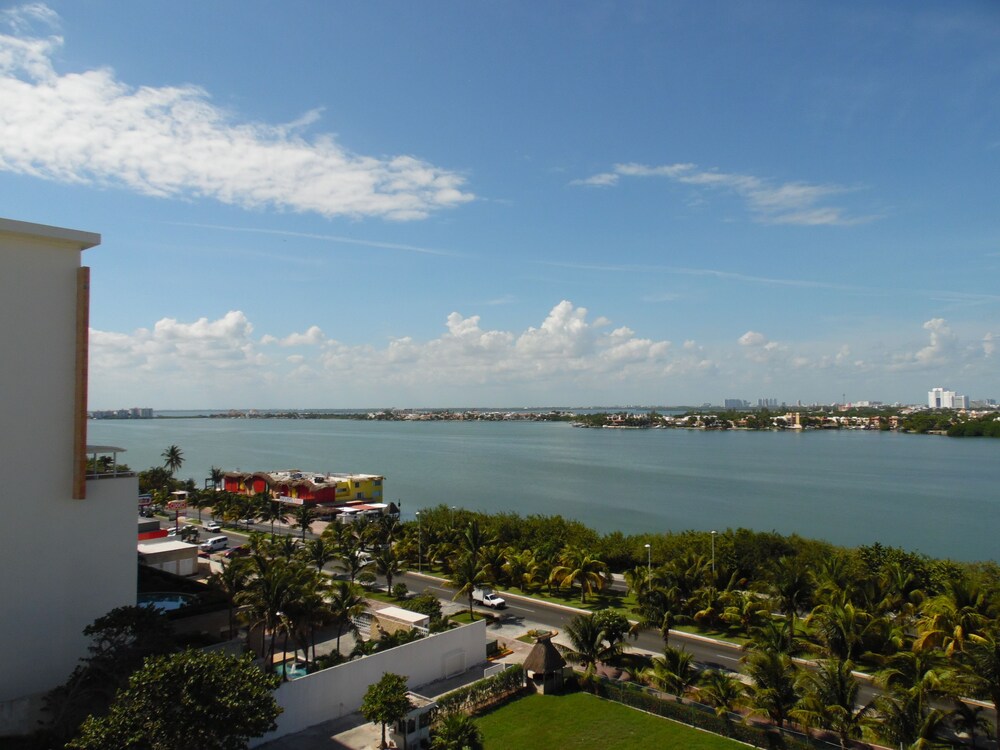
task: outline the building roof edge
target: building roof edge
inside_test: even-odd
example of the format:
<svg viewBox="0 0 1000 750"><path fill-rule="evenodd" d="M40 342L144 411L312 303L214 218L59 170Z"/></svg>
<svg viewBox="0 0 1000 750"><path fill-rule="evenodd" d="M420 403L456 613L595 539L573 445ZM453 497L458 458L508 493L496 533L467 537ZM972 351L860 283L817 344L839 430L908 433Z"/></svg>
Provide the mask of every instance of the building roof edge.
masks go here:
<svg viewBox="0 0 1000 750"><path fill-rule="evenodd" d="M101 244L101 234L66 228L33 223L4 218L0 217L0 235L7 234L41 240L56 241L74 246L82 251Z"/></svg>

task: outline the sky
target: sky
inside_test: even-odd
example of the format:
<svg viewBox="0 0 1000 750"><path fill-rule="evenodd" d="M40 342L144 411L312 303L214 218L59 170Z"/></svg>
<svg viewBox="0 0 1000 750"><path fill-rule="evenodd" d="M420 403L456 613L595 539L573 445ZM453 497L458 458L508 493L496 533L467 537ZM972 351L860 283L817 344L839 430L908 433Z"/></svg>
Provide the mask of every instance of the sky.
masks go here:
<svg viewBox="0 0 1000 750"><path fill-rule="evenodd" d="M939 385L977 399L1000 397L1000 5L995 2L551 2L317 2L80 0L19 4L0 1L0 216L100 233L103 244L82 254L91 271L90 407L175 409L567 406L716 403L728 398L813 403L871 400L925 404L927 391Z"/></svg>

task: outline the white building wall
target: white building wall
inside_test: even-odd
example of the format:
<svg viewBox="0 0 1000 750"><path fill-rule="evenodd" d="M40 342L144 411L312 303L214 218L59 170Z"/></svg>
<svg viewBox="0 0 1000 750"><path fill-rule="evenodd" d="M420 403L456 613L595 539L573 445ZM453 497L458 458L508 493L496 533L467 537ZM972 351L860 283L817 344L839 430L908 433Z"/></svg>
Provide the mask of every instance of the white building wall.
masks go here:
<svg viewBox="0 0 1000 750"><path fill-rule="evenodd" d="M87 500L73 500L77 274L81 250L100 242L99 235L0 219L0 384L0 473L5 479L5 491L0 494L0 568L3 572L0 640L0 734L31 730L38 695L64 681L87 649L81 630L112 607L135 602L135 499L138 489L134 477L87 482Z"/></svg>
<svg viewBox="0 0 1000 750"><path fill-rule="evenodd" d="M284 711L278 718L278 729L250 743L252 747L333 719L359 711L365 693L370 685L378 681L386 671L407 676L408 687L416 692L424 685L464 671L486 661L486 619L442 633L435 634L414 642L337 666L282 684L274 695Z"/></svg>

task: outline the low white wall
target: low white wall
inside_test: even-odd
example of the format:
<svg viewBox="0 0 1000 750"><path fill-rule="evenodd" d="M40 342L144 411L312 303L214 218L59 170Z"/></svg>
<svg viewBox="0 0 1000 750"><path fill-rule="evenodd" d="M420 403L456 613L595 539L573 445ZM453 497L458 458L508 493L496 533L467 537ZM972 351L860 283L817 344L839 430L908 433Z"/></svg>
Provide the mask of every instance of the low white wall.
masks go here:
<svg viewBox="0 0 1000 750"><path fill-rule="evenodd" d="M252 747L307 728L331 719L336 719L359 710L365 693L371 684L378 681L386 671L407 676L408 688L418 691L421 686L455 674L459 664L461 672L486 661L486 619L445 632L431 635L417 641L324 670L283 684L274 695L284 711L278 718L278 729L250 743Z"/></svg>

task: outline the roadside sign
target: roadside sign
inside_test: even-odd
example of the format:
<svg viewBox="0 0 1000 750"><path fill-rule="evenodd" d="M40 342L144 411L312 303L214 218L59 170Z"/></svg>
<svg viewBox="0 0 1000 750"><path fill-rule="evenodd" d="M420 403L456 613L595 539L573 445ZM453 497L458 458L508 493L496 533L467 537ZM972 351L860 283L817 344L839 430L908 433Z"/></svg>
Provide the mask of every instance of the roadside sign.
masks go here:
<svg viewBox="0 0 1000 750"><path fill-rule="evenodd" d="M187 508L187 503L183 500L172 500L167 502L166 508L169 510L183 510Z"/></svg>

